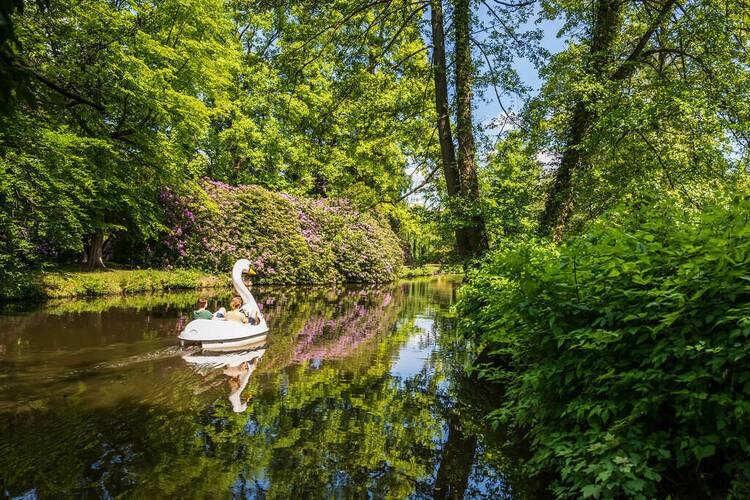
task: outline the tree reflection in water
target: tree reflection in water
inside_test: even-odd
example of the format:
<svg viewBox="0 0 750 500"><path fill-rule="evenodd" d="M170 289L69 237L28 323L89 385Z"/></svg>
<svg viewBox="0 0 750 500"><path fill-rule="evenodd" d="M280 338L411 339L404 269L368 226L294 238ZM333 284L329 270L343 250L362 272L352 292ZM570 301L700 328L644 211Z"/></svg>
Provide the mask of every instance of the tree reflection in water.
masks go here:
<svg viewBox="0 0 750 500"><path fill-rule="evenodd" d="M228 496L281 498L342 496L417 497L505 496L511 492L504 471L489 463L502 452L488 446L480 414L466 403L466 383L461 374L467 355L465 345L454 337L450 310L456 280L442 279L408 281L392 286L253 290L262 299L270 330L267 349L252 359L210 362L202 369L176 356L151 359L132 353L133 343L122 342L105 354L133 361L98 370L78 359L76 368L68 364L73 354L58 344L56 354L43 355L57 368L34 379L35 354L9 352L2 359L4 380L14 379L15 403L6 390L0 410L0 475L5 494L17 495L34 490L38 496L87 495L173 496L211 498ZM187 300L171 314L157 315L159 304L143 309L113 309L60 314L58 322L46 315L47 335L17 327L13 338L0 338L4 346L22 345L25 338L41 352L63 323L92 338L102 335L112 314L129 316L131 328L154 331L143 344L162 348L174 344L174 324L194 303ZM392 371L398 360L410 355L406 347L416 335L425 346L411 362L416 369L403 378ZM133 331L133 339L144 339L141 331ZM81 339L71 343L79 353Z"/></svg>

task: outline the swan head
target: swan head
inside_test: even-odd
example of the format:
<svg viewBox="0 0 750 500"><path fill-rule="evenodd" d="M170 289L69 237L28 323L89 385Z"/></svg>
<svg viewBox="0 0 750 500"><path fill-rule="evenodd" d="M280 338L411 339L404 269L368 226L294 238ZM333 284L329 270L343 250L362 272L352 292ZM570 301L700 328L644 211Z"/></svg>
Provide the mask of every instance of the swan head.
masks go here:
<svg viewBox="0 0 750 500"><path fill-rule="evenodd" d="M250 275L256 275L256 273L250 266L250 261L247 259L240 259L235 262L233 269L235 273L238 271L241 273L246 273Z"/></svg>

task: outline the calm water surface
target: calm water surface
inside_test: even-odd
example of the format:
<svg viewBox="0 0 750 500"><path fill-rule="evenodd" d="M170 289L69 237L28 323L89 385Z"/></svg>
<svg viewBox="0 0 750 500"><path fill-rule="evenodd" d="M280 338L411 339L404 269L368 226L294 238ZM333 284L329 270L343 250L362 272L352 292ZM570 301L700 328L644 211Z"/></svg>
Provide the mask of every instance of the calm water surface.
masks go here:
<svg viewBox="0 0 750 500"><path fill-rule="evenodd" d="M459 278L441 277L383 286L322 288L272 287L253 289L271 328L266 343L231 352L211 352L179 348L176 336L199 295L195 292L51 303L30 313L5 310L0 319L0 495L29 498L85 497L314 498L384 497L407 498L497 498L519 496L523 486L510 480L508 460L491 442L475 401L483 399L461 373L468 360L464 343L455 337L450 310ZM229 293L221 292L210 297L212 307L228 302Z"/></svg>

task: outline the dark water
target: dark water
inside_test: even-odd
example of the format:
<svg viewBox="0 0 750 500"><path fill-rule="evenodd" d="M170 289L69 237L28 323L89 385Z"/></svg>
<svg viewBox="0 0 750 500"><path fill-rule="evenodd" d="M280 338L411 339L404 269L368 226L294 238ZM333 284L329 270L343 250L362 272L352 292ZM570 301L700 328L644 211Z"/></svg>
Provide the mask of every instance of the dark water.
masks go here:
<svg viewBox="0 0 750 500"><path fill-rule="evenodd" d="M309 498L389 497L494 498L517 496L522 487L510 480L508 460L491 442L477 405L482 398L462 373L468 360L464 342L456 337L450 307L455 299L456 278L444 277L376 287L301 288L254 288L271 328L266 343L231 353L212 353L179 349L176 336L199 294L187 293L51 303L38 311L0 315L0 494L28 498L78 497ZM211 296L211 306L227 302L229 292Z"/></svg>

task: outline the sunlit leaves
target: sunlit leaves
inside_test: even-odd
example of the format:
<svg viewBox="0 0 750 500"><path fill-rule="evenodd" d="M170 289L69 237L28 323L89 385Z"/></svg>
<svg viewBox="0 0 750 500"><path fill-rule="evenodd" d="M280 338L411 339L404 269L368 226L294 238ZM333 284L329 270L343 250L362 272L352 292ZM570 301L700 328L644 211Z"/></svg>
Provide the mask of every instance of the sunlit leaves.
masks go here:
<svg viewBox="0 0 750 500"><path fill-rule="evenodd" d="M560 475L555 492L560 496L645 497L679 491L687 485L704 493L721 491L743 496L749 488L746 412L750 406L745 389L750 377L743 361L750 355L747 296L748 239L748 200L718 197L703 204L701 215L684 211L675 200L643 199L614 211L580 236L553 250L535 243L518 243L492 255L465 290L461 308L465 330L484 342L491 362L478 368L488 380L505 383L507 397L495 419L530 431L535 452L532 464L537 471L554 470ZM688 471L700 470L700 474L673 486Z"/></svg>

